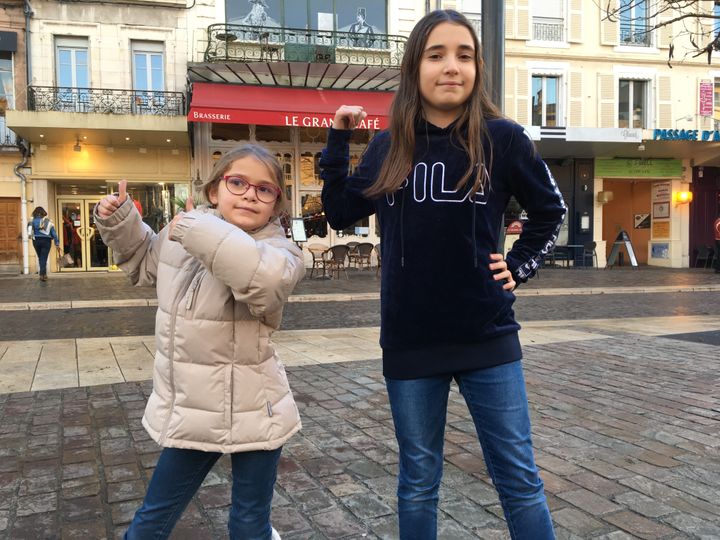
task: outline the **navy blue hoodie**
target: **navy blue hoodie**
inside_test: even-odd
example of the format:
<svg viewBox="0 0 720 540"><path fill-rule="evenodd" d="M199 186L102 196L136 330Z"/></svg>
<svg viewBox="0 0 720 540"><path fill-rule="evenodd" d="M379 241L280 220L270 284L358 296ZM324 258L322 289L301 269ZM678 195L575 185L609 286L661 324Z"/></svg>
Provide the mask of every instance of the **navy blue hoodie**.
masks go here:
<svg viewBox="0 0 720 540"><path fill-rule="evenodd" d="M376 212L381 230L382 269L381 286L381 339L384 375L389 378L410 379L482 368L519 360L522 356L513 309L515 295L502 289L503 282L495 281L489 268L491 253L497 252L500 228L509 199L513 194L529 216L522 233L505 258L518 284L534 275L545 254L553 246L566 211L562 196L546 164L540 158L522 127L508 119L497 119L486 122L493 149L488 183L482 193L469 194L470 182L458 191L455 186L468 166L468 156L451 136L452 125L442 129L422 120L417 123L413 171L395 193L370 200L362 192L376 180L390 143L389 132L381 132L371 140L354 174L348 175L350 130L331 130L320 160L323 208L332 228L342 229ZM485 140L485 156L490 156L490 147Z"/></svg>

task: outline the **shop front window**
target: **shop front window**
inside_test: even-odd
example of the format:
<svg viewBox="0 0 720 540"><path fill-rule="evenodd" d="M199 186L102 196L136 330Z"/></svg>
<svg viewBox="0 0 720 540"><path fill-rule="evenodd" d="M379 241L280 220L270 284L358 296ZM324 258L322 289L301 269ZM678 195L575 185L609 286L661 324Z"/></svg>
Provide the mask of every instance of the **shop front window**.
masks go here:
<svg viewBox="0 0 720 540"><path fill-rule="evenodd" d="M156 233L166 226L179 211L184 210L189 193L189 184L179 183L152 183L128 182L128 192L144 222ZM110 191L117 191L117 184L109 186Z"/></svg>
<svg viewBox="0 0 720 540"><path fill-rule="evenodd" d="M316 236L324 239L327 235L328 227L322 205L321 197L320 193L308 193L301 196L302 210L302 216L305 227L307 237Z"/></svg>

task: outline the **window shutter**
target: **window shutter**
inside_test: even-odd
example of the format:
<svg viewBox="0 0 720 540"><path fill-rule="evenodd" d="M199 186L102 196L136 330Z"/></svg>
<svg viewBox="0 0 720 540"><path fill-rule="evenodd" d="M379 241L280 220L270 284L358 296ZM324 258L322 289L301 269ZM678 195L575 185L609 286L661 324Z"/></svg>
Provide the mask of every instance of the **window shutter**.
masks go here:
<svg viewBox="0 0 720 540"><path fill-rule="evenodd" d="M656 29L656 43L658 48L665 49L669 47L673 37L673 24L667 24ZM657 24L665 23L672 19L672 11L669 10L659 15L657 20Z"/></svg>
<svg viewBox="0 0 720 540"><path fill-rule="evenodd" d="M516 68L516 113L515 118L518 123L522 125L527 125L530 123L529 118L529 73L527 69L523 68Z"/></svg>
<svg viewBox="0 0 720 540"><path fill-rule="evenodd" d="M601 8L600 35L601 44L614 46L618 44L619 26L619 15L618 11L619 7L618 0L607 0L607 3L603 3L603 7ZM608 10L615 14L612 21L607 19Z"/></svg>
<svg viewBox="0 0 720 540"><path fill-rule="evenodd" d="M516 0L516 39L529 40L530 38L530 17L529 0Z"/></svg>
<svg viewBox="0 0 720 540"><path fill-rule="evenodd" d="M506 0L505 5L505 35L506 39L515 39L515 23L516 19L515 0Z"/></svg>
<svg viewBox="0 0 720 540"><path fill-rule="evenodd" d="M571 127L583 127L583 76L582 72L571 72L569 75L569 100L568 123L567 125Z"/></svg>
<svg viewBox="0 0 720 540"><path fill-rule="evenodd" d="M568 41L572 43L581 43L583 39L582 35L583 31L582 26L582 0L570 0L569 19L569 32Z"/></svg>
<svg viewBox="0 0 720 540"><path fill-rule="evenodd" d="M655 128L675 127L672 124L672 105L671 82L671 77L667 75L658 75L656 81L657 109Z"/></svg>
<svg viewBox="0 0 720 540"><path fill-rule="evenodd" d="M616 127L618 111L618 106L616 97L617 91L616 85L617 83L613 74L598 73L598 94L599 98L598 105L598 127L605 128L611 128Z"/></svg>
<svg viewBox="0 0 720 540"><path fill-rule="evenodd" d="M442 5L442 9L454 9L452 10L462 9L462 6L458 7L458 2L455 0L443 0Z"/></svg>
<svg viewBox="0 0 720 540"><path fill-rule="evenodd" d="M506 66L505 71L505 88L504 113L510 118L516 120L516 114L515 91L516 87L515 72L515 68Z"/></svg>

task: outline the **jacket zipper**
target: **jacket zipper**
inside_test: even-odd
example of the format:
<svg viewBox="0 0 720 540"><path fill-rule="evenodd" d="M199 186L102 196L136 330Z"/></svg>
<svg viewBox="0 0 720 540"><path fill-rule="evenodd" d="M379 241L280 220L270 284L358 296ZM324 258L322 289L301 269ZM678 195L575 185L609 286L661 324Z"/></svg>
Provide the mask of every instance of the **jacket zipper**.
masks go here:
<svg viewBox="0 0 720 540"><path fill-rule="evenodd" d="M199 286L201 281L204 276L204 272L201 272L194 277L189 287L186 296L185 308L187 312L191 310L197 296L200 287Z"/></svg>

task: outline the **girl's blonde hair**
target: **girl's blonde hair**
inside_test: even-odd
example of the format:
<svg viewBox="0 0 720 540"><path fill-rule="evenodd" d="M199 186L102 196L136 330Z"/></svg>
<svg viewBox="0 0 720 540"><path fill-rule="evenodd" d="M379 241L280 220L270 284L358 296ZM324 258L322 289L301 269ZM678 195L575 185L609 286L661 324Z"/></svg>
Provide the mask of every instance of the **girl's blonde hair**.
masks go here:
<svg viewBox="0 0 720 540"><path fill-rule="evenodd" d="M202 185L202 193L207 203L210 204L210 193L217 189L222 178L232 166L233 163L239 159L250 157L254 158L266 166L272 178L280 189L280 194L275 203L274 214L279 217L285 211L286 201L286 189L283 171L277 158L264 147L256 144L243 144L228 151L216 162L210 175Z"/></svg>
<svg viewBox="0 0 720 540"><path fill-rule="evenodd" d="M416 124L423 114L419 82L419 73L423 52L430 34L437 25L446 22L466 28L472 37L475 54L476 75L473 88L460 116L454 126L451 134L452 140L457 142L468 156L468 167L456 187L461 188L471 179L474 192L484 187L486 162L489 171L492 155L486 158L483 148L483 141L487 135L486 120L502 117L502 113L492 102L485 87L484 64L482 60L480 43L472 26L465 16L455 10L436 10L427 14L416 24L407 40L401 67L400 83L390 110L390 149L381 167L377 180L365 191L365 195L371 198L396 191L411 171L416 138L415 134Z"/></svg>

